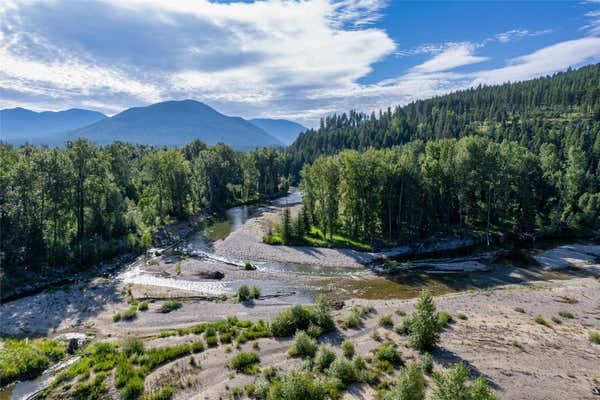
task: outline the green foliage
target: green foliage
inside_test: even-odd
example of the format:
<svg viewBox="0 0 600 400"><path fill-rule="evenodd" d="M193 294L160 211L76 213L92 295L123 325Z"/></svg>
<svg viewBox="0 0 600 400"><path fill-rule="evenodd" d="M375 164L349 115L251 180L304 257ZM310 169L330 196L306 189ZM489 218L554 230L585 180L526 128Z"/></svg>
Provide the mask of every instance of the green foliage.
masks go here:
<svg viewBox="0 0 600 400"><path fill-rule="evenodd" d="M427 290L423 290L420 294L415 306L416 310L412 315L410 324L408 341L411 346L420 351L428 351L435 347L439 338L439 333L440 327L435 304L431 295Z"/></svg>
<svg viewBox="0 0 600 400"><path fill-rule="evenodd" d="M394 326L391 314L385 314L381 316L380 317L378 322L380 326L385 328L390 329Z"/></svg>
<svg viewBox="0 0 600 400"><path fill-rule="evenodd" d="M539 324L544 326L549 327L550 326L548 322L539 314L534 317L534 321Z"/></svg>
<svg viewBox="0 0 600 400"><path fill-rule="evenodd" d="M43 372L52 362L56 362L64 356L65 352L65 345L60 342L43 339L39 340L15 340L7 339L2 341L2 348L0 352L0 382L5 385L19 379L30 379L34 378Z"/></svg>
<svg viewBox="0 0 600 400"><path fill-rule="evenodd" d="M362 319L368 314L373 311L370 307L366 306L353 306L346 315L344 319L344 324L346 328L357 328L362 326Z"/></svg>
<svg viewBox="0 0 600 400"><path fill-rule="evenodd" d="M600 345L600 332L592 331L590 331L588 335L588 338L591 343Z"/></svg>
<svg viewBox="0 0 600 400"><path fill-rule="evenodd" d="M387 371L391 371L395 367L399 366L403 364L400 353L398 352L394 343L393 342L389 342L375 349L374 358L378 367L383 370Z"/></svg>
<svg viewBox="0 0 600 400"><path fill-rule="evenodd" d="M159 390L152 393L149 398L151 400L169 400L172 398L173 394L173 388L170 386L165 386L160 389Z"/></svg>
<svg viewBox="0 0 600 400"><path fill-rule="evenodd" d="M144 351L144 345L143 341L137 338L130 338L125 341L122 347L122 351L127 355L129 356L135 354L142 354Z"/></svg>
<svg viewBox="0 0 600 400"><path fill-rule="evenodd" d="M433 387L431 393L431 400L494 400L499 399L489 388L487 382L482 378L477 379L475 383L469 384L468 379L470 374L468 368L462 363L458 363L445 372L433 372L432 377Z"/></svg>
<svg viewBox="0 0 600 400"><path fill-rule="evenodd" d="M393 389L382 397L382 400L423 400L425 397L425 381L420 368L416 363L413 363L401 369Z"/></svg>
<svg viewBox="0 0 600 400"><path fill-rule="evenodd" d="M325 344L321 344L318 349L315 355L314 360L314 367L317 371L321 372L327 369L333 363L336 358L336 355L330 345Z"/></svg>
<svg viewBox="0 0 600 400"><path fill-rule="evenodd" d="M238 288L236 295L237 301L240 302L250 301L252 298L250 289L247 285L243 284Z"/></svg>
<svg viewBox="0 0 600 400"><path fill-rule="evenodd" d="M249 352L242 352L238 353L231 359L230 364L232 368L239 372L247 374L251 374L255 373L258 369L258 365L260 361L260 358L258 353L254 351Z"/></svg>
<svg viewBox="0 0 600 400"><path fill-rule="evenodd" d="M344 340L341 345L342 352L343 354L346 358L350 359L354 356L355 352L355 348L354 343L348 340Z"/></svg>
<svg viewBox="0 0 600 400"><path fill-rule="evenodd" d="M457 318L462 320L466 320L468 319L467 315L461 312L460 311L457 315Z"/></svg>
<svg viewBox="0 0 600 400"><path fill-rule="evenodd" d="M258 269L253 264L249 262L245 262L244 265L244 269L248 271L252 271Z"/></svg>
<svg viewBox="0 0 600 400"><path fill-rule="evenodd" d="M442 311L437 314L438 326L442 329L446 327L451 321L452 323L452 316L449 312Z"/></svg>
<svg viewBox="0 0 600 400"><path fill-rule="evenodd" d="M568 311L566 311L562 310L558 313L560 317L567 319L573 319L575 318L574 314Z"/></svg>
<svg viewBox="0 0 600 400"><path fill-rule="evenodd" d="M141 301L143 302L139 303L138 308L139 311L147 311L149 306L147 301Z"/></svg>
<svg viewBox="0 0 600 400"><path fill-rule="evenodd" d="M96 374L93 380L81 383L75 386L73 393L73 398L77 400L96 400L104 398L108 391L107 386L105 382L106 376L105 374Z"/></svg>
<svg viewBox="0 0 600 400"><path fill-rule="evenodd" d="M118 322L120 321L122 317L121 313L118 313L114 314L112 318L113 322Z"/></svg>
<svg viewBox="0 0 600 400"><path fill-rule="evenodd" d="M116 320L122 319L126 321L129 321L134 319L137 318L137 306L132 304L129 308L121 313L121 317ZM115 316L113 316L113 321L115 320Z"/></svg>
<svg viewBox="0 0 600 400"><path fill-rule="evenodd" d="M431 354L429 353L423 353L421 356L421 367L423 372L427 374L431 374L433 370L433 358Z"/></svg>
<svg viewBox="0 0 600 400"><path fill-rule="evenodd" d="M317 349L317 343L315 339L311 337L304 331L297 331L294 337L294 342L293 347L289 349L289 354L295 357L310 357L314 356Z"/></svg>
<svg viewBox="0 0 600 400"><path fill-rule="evenodd" d="M162 304L159 310L160 312L164 313L168 313L172 311L176 310L182 307L182 302L177 300L168 300Z"/></svg>
<svg viewBox="0 0 600 400"><path fill-rule="evenodd" d="M345 386L355 382L359 381L358 375L354 365L351 361L345 358L340 357L335 359L330 366L328 372L330 376L337 379Z"/></svg>
<svg viewBox="0 0 600 400"><path fill-rule="evenodd" d="M314 379L308 371L297 370L293 369L282 376L280 380L275 381L271 386L268 395L268 400L324 400L326 397L326 391L322 382Z"/></svg>
<svg viewBox="0 0 600 400"><path fill-rule="evenodd" d="M308 306L296 305L284 311L274 318L271 323L271 331L274 337L288 337L293 335L297 330L306 330L312 325L319 327L324 332L331 330L334 326L333 320L330 309L325 300L319 300L314 307Z"/></svg>

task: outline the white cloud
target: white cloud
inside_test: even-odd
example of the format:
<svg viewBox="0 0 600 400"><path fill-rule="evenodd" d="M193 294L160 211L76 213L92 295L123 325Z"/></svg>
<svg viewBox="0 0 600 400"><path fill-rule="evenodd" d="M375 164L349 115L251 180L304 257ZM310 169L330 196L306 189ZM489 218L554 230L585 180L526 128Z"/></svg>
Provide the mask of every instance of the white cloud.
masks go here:
<svg viewBox="0 0 600 400"><path fill-rule="evenodd" d="M445 71L462 66L483 62L488 60L488 57L476 56L473 54L476 47L470 43L457 43L449 47L429 60L413 68L415 71L424 72L434 72Z"/></svg>

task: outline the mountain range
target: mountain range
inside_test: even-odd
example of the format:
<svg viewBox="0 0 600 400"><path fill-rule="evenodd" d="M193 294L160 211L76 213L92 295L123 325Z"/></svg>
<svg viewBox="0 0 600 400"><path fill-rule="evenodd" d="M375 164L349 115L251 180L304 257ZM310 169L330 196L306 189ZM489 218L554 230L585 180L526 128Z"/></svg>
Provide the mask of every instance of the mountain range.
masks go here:
<svg viewBox="0 0 600 400"><path fill-rule="evenodd" d="M224 115L204 103L192 100L162 102L143 107L130 108L111 117L95 111L77 109L55 112L36 112L21 108L0 110L0 141L16 144L30 143L34 144L63 145L69 140L84 137L99 144L106 144L116 141L121 141L159 146L180 146L193 140L198 139L210 145L222 142L240 150L271 146L283 146L291 143L306 128L292 121L276 119L260 119L246 120L240 117Z"/></svg>

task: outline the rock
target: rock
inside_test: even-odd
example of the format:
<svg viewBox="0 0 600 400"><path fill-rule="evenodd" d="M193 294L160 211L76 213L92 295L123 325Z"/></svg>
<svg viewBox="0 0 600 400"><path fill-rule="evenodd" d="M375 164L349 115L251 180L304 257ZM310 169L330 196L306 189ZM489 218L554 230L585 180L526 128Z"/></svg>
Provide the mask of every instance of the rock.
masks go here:
<svg viewBox="0 0 600 400"><path fill-rule="evenodd" d="M341 300L330 300L329 303L330 307L334 310L340 310L345 306L345 302Z"/></svg>
<svg viewBox="0 0 600 400"><path fill-rule="evenodd" d="M218 271L201 271L196 274L202 278L207 279L219 280L223 279L225 276L224 272Z"/></svg>

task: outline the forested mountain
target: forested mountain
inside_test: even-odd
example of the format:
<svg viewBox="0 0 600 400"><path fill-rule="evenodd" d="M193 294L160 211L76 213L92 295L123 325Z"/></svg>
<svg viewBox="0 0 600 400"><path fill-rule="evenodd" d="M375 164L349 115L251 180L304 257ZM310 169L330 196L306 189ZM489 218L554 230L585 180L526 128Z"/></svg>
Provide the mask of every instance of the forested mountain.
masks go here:
<svg viewBox="0 0 600 400"><path fill-rule="evenodd" d="M71 109L63 111L54 112L50 111L37 112L22 108L14 108L0 110L0 141L18 144L27 143L48 143L48 141L53 141L55 136L60 133L64 134L68 131L89 125L98 121L107 118L104 114L94 111L79 109Z"/></svg>
<svg viewBox="0 0 600 400"><path fill-rule="evenodd" d="M347 114L333 115L322 119L320 129L303 132L288 149L294 170L299 171L306 162L311 162L320 155L334 154L343 149L385 148L413 141L463 137L473 135L486 137L498 142L505 140L515 141L537 153L544 142L554 144L559 150L559 155L563 161L567 147L573 145L586 152L586 160L592 161L590 153L594 145L598 146L598 133L600 129L600 64L541 78L518 83L476 88L413 103L369 115L352 111Z"/></svg>
<svg viewBox="0 0 600 400"><path fill-rule="evenodd" d="M286 145L290 145L298 136L302 132L307 130L307 128L295 122L283 119L272 119L258 118L248 120L253 124L264 130L268 133L273 136Z"/></svg>
<svg viewBox="0 0 600 400"><path fill-rule="evenodd" d="M98 144L107 144L117 141L158 146L180 146L195 140L200 140L207 144L212 145L223 142L237 149L244 150L269 146L282 146L281 142L260 128L239 117L232 117L224 115L203 103L192 100L170 101L153 104L149 106L130 108L114 116L77 130L70 133L70 138L85 137Z"/></svg>
<svg viewBox="0 0 600 400"><path fill-rule="evenodd" d="M106 146L98 146L85 139L78 139L62 149L45 147L0 145L0 264L3 270L2 279L28 270L43 271L48 267L62 265L90 265L124 252L151 246L150 233L158 227L177 219L181 220L201 211L219 210L237 204L285 193L288 188L288 181L284 175L285 159L280 151L270 148L241 153L223 144L209 147L197 140L179 148L158 148L116 142Z"/></svg>
<svg viewBox="0 0 600 400"><path fill-rule="evenodd" d="M369 116L355 112L324 118L319 130L304 132L288 150L292 158L292 171L304 167L301 172L305 207L313 223L330 234L337 232L370 242L380 238L398 242L456 228L493 233L545 233L550 235L597 234L600 230L600 64L584 68L526 82L479 88L421 101ZM323 154L334 154L348 148L335 156L318 157Z"/></svg>

